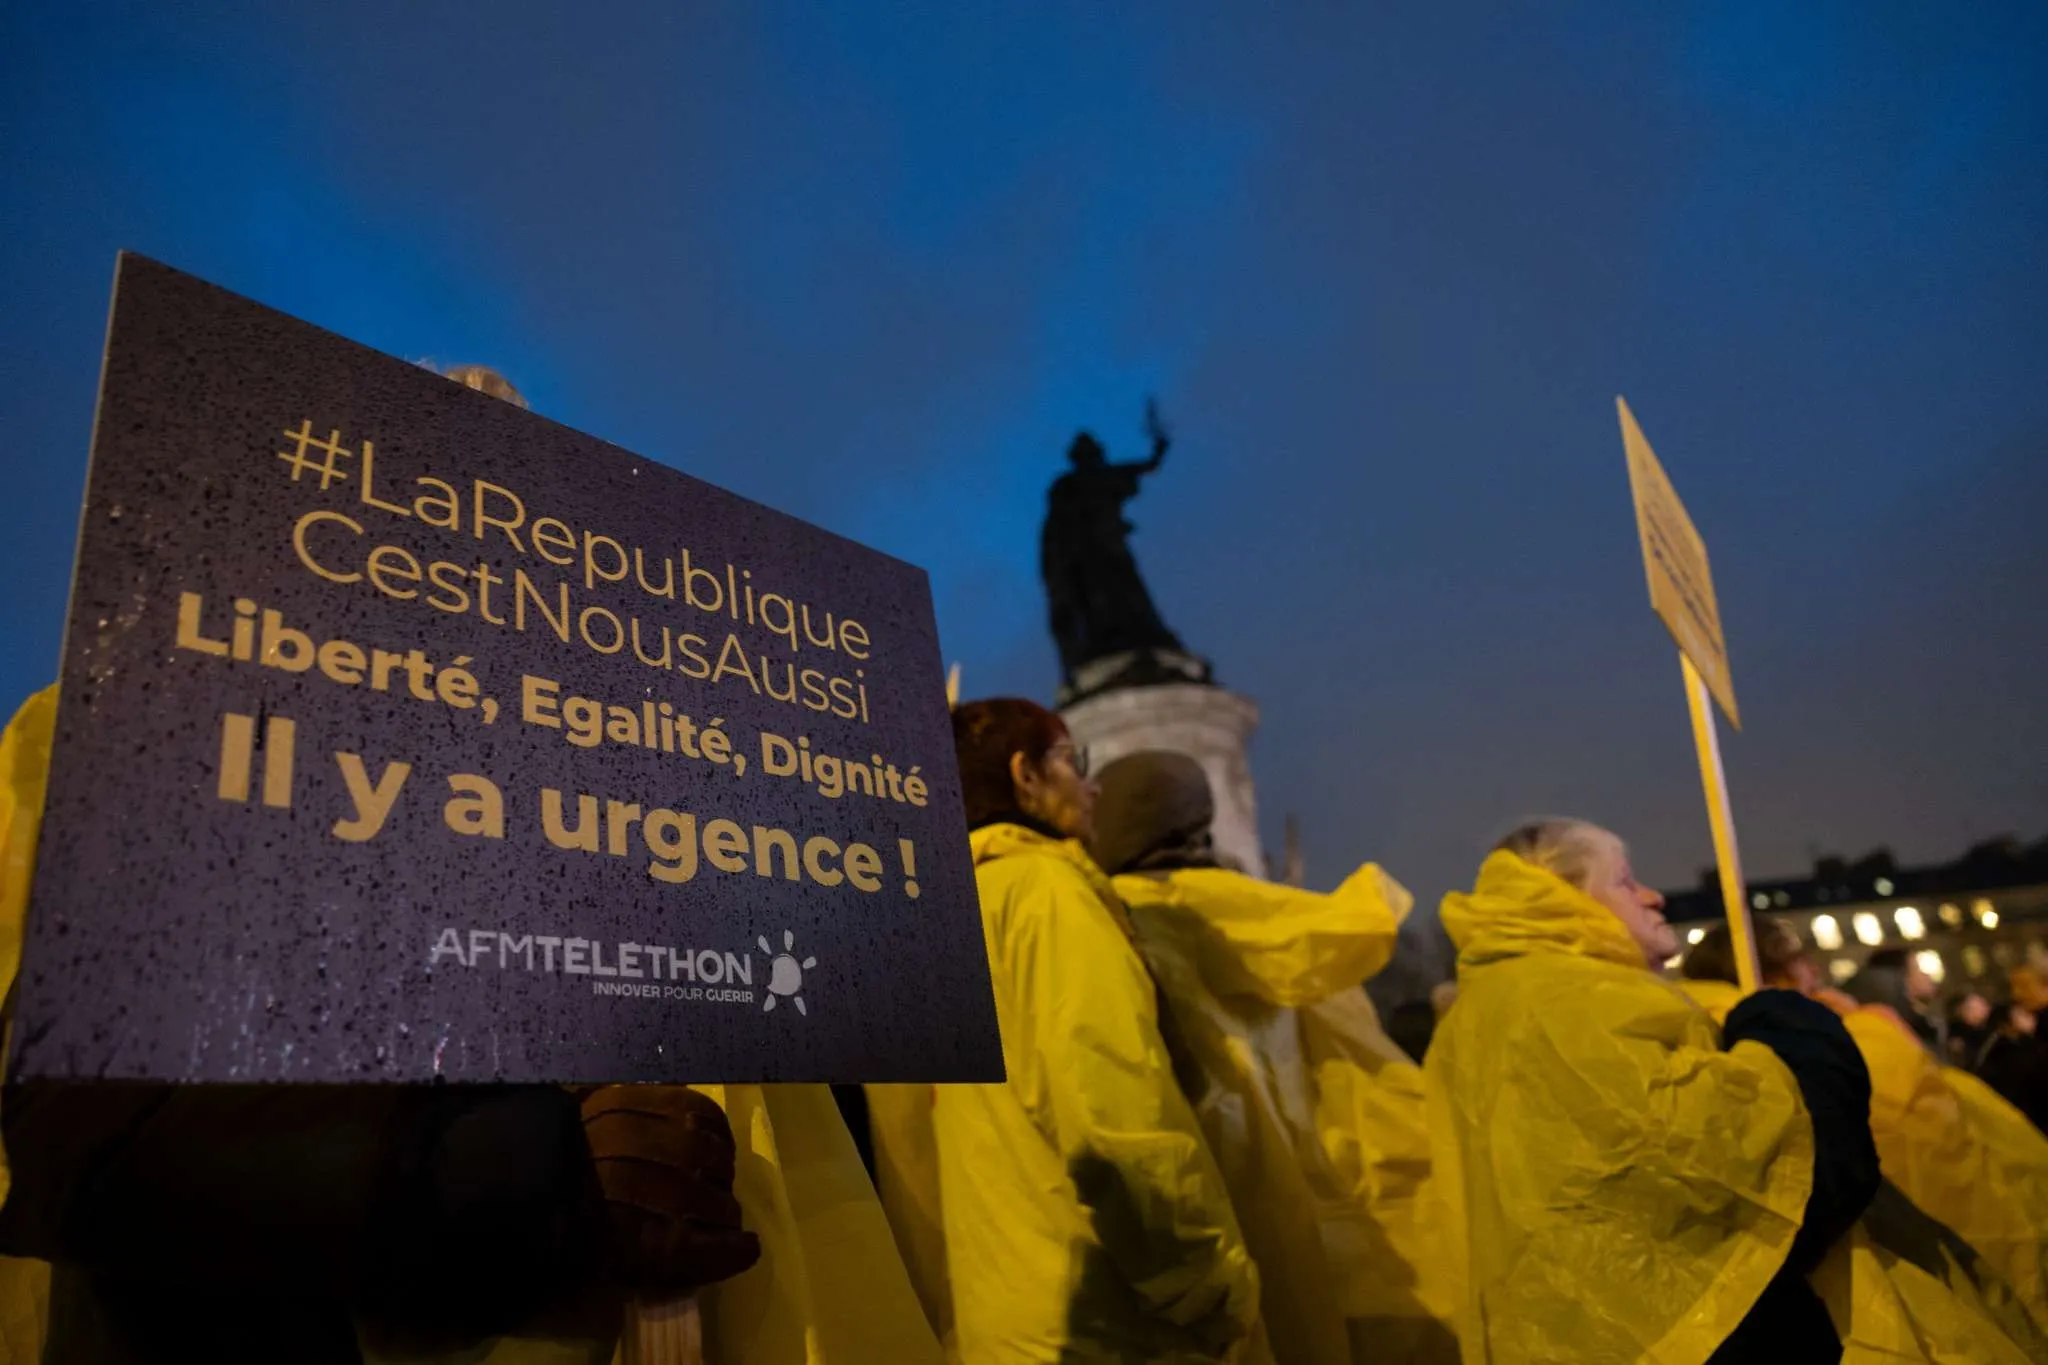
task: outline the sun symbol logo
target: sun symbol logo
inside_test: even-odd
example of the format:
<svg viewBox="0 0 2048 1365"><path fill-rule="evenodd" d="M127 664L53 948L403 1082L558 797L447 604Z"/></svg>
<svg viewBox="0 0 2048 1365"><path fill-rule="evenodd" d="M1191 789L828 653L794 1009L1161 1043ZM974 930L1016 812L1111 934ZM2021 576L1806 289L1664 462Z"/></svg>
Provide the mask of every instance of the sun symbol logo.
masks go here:
<svg viewBox="0 0 2048 1365"><path fill-rule="evenodd" d="M794 955L794 933L785 929L783 936L784 951L777 953L765 937L758 937L757 942L762 952L770 958L770 974L764 999L763 1012L770 1012L776 1008L778 997L790 997L799 1014L807 1015L806 1003L800 994L803 972L816 967L816 957L805 957L800 963Z"/></svg>

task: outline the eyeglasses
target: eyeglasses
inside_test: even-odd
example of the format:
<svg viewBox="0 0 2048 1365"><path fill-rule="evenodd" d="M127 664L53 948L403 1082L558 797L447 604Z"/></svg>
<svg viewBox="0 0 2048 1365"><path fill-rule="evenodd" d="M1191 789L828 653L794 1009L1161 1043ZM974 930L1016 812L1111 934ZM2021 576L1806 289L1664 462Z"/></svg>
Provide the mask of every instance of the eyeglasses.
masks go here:
<svg viewBox="0 0 2048 1365"><path fill-rule="evenodd" d="M1087 747L1070 742L1062 742L1052 746L1046 751L1048 760L1056 756L1063 756L1077 777L1086 778L1089 773L1089 756Z"/></svg>

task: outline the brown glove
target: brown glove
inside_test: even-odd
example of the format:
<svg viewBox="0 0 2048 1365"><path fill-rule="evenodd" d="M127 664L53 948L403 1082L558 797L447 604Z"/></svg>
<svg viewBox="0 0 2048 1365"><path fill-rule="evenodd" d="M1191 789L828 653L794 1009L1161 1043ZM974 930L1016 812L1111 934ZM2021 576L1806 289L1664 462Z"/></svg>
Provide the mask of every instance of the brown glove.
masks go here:
<svg viewBox="0 0 2048 1365"><path fill-rule="evenodd" d="M599 1088L581 1102L584 1129L608 1211L615 1274L630 1290L646 1295L681 1294L744 1272L760 1258L759 1240L741 1227L741 1209L733 1194L736 1146L726 1115L712 1099L681 1086L616 1085Z"/></svg>

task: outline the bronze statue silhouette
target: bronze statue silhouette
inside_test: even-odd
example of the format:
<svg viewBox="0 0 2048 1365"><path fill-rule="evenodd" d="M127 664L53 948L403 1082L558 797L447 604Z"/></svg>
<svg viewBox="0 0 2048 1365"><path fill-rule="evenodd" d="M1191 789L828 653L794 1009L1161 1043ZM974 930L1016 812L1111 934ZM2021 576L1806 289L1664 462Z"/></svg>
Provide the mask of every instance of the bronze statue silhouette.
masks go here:
<svg viewBox="0 0 2048 1365"><path fill-rule="evenodd" d="M1077 433L1067 453L1072 467L1052 483L1041 539L1041 572L1048 596L1051 629L1057 644L1066 691L1075 689L1077 669L1121 654L1134 657L1103 685L1208 679L1206 666L1188 656L1178 637L1164 624L1142 578L1127 539L1134 526L1123 517L1123 505L1138 493L1142 479L1159 468L1172 441L1152 400L1145 413L1151 455L1143 461L1111 463L1102 444L1087 430Z"/></svg>

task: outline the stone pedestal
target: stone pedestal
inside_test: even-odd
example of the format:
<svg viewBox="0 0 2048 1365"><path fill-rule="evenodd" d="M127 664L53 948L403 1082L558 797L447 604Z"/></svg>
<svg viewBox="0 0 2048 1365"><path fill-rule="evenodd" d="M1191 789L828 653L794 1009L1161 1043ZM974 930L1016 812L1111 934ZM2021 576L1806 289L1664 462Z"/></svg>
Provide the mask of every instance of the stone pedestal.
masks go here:
<svg viewBox="0 0 2048 1365"><path fill-rule="evenodd" d="M1207 684L1213 681L1212 668L1206 660L1174 649L1147 647L1108 655L1076 667L1071 676L1057 691L1058 706L1064 708L1100 692L1119 689L1185 682Z"/></svg>
<svg viewBox="0 0 2048 1365"><path fill-rule="evenodd" d="M1118 688L1091 694L1062 708L1061 714L1076 742L1086 746L1094 772L1130 752L1162 749L1182 753L1200 762L1208 776L1217 809L1212 835L1218 851L1253 876L1266 877L1265 857L1259 835L1254 786L1248 763L1248 743L1258 721L1258 708L1251 700L1213 685L1168 683Z"/></svg>

